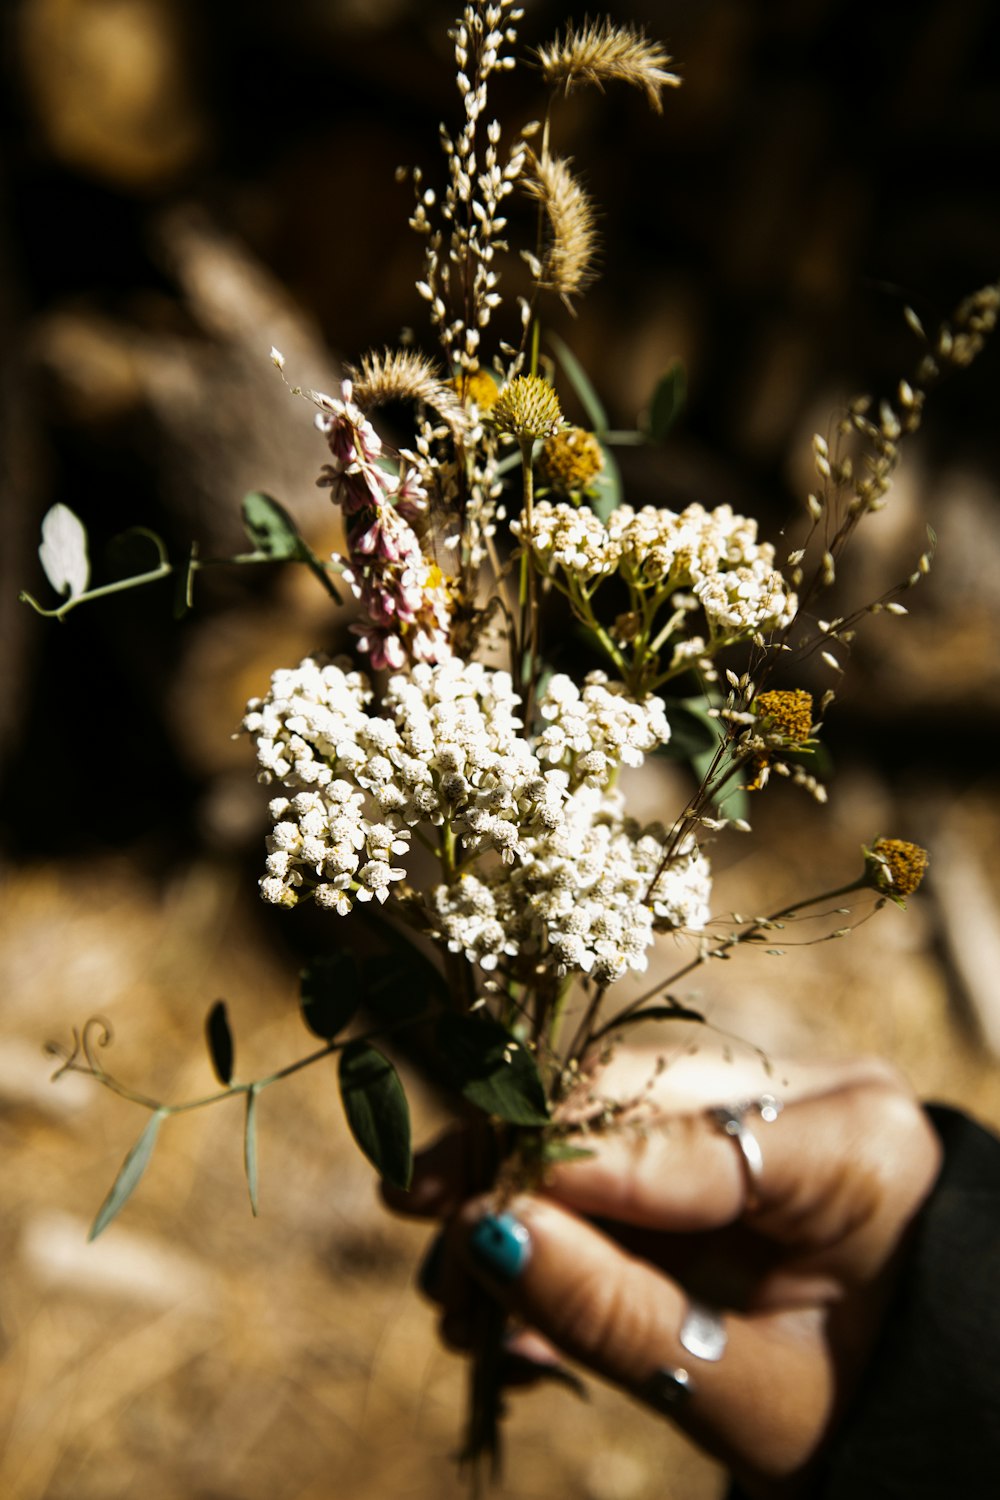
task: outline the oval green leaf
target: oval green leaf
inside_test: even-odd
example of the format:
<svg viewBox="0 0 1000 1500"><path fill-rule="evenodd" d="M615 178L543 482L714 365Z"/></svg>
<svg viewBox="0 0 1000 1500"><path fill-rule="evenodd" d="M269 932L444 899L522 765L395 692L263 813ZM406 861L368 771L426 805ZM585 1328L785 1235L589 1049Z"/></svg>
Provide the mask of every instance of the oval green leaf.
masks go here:
<svg viewBox="0 0 1000 1500"><path fill-rule="evenodd" d="M243 499L242 512L245 529L258 551L277 560L303 557L306 550L292 518L280 503L264 492L250 492Z"/></svg>
<svg viewBox="0 0 1000 1500"><path fill-rule="evenodd" d="M604 460L604 467L592 482L593 497L589 502L591 507L601 520L606 521L613 511L617 509L622 501L623 489L620 468L611 450L606 444L602 443L601 448Z"/></svg>
<svg viewBox="0 0 1000 1500"><path fill-rule="evenodd" d="M722 738L718 720L712 718L698 700L687 702L672 700L666 704L666 713L671 732L669 741L657 748L657 754L670 759L694 762L697 757L707 754L711 759Z"/></svg>
<svg viewBox="0 0 1000 1500"><path fill-rule="evenodd" d="M469 1016L445 1015L436 1024L436 1038L442 1061L456 1088L466 1100L490 1115L516 1125L530 1126L547 1123L550 1114L543 1083L533 1056L505 1027L490 1017L477 1014Z"/></svg>
<svg viewBox="0 0 1000 1500"><path fill-rule="evenodd" d="M435 1000L442 1006L447 1003L447 988L441 974L426 956L406 941L400 943L397 951L368 956L363 960L363 974L366 1006L379 1020L394 1023L424 1017Z"/></svg>
<svg viewBox="0 0 1000 1500"><path fill-rule="evenodd" d="M137 1186L149 1162L160 1128L169 1111L164 1107L154 1112L141 1135L127 1155L117 1176L95 1219L88 1235L89 1242L95 1240L120 1212Z"/></svg>
<svg viewBox="0 0 1000 1500"><path fill-rule="evenodd" d="M664 442L675 424L685 404L687 391L685 370L681 360L674 359L657 383L652 396L644 428L649 439L654 442Z"/></svg>
<svg viewBox="0 0 1000 1500"><path fill-rule="evenodd" d="M223 1085L228 1087L232 1080L234 1064L234 1044L225 1001L220 998L212 1007L206 1019L206 1038L213 1069L218 1079Z"/></svg>
<svg viewBox="0 0 1000 1500"><path fill-rule="evenodd" d="M328 1041L336 1037L356 1014L364 995L357 959L354 954L344 951L315 958L300 975L300 1010L305 1025L315 1036Z"/></svg>
<svg viewBox="0 0 1000 1500"><path fill-rule="evenodd" d="M363 1153L387 1182L403 1189L409 1189L412 1173L412 1154L409 1110L403 1088L395 1068L377 1049L362 1041L348 1043L341 1054L339 1066L339 1084L346 1117L353 1136Z"/></svg>

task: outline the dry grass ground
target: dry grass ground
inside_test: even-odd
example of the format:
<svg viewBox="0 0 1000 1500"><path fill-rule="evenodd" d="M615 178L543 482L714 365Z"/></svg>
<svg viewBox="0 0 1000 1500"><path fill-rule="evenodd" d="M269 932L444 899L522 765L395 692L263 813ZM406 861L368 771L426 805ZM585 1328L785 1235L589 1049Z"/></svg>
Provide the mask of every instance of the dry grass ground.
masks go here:
<svg viewBox="0 0 1000 1500"><path fill-rule="evenodd" d="M224 870L194 866L159 895L123 860L83 868L39 866L8 878L0 971L8 1021L0 1066L4 1178L3 1250L0 1492L14 1500L323 1500L327 1495L441 1497L465 1493L451 1463L464 1395L462 1364L436 1346L432 1317L411 1286L425 1235L381 1212L369 1170L346 1133L330 1070L316 1067L262 1098L261 1215L252 1220L241 1178L238 1106L168 1121L143 1184L119 1221L94 1246L85 1244L86 1227L142 1121L141 1112L77 1076L50 1085L42 1045L100 1009L117 1028L112 1063L120 1076L165 1098L191 1097L212 1085L199 1040L200 1017L216 994L229 997L244 1078L297 1055L305 1037L295 1016L295 976L262 947L253 909ZM895 1058L922 1094L956 1101L1000 1125L996 1062L954 1013L950 971L938 961L942 907L931 891L835 943L787 950L784 959L750 953L704 974L697 991L715 1022L777 1053L875 1051ZM709 1500L720 1493L722 1478L682 1441L617 1395L592 1383L587 1403L559 1389L512 1403L508 1473L500 1494L521 1500L568 1493L596 1500ZM748 853L720 877L725 903L758 910L823 865L832 882L856 861L855 815L873 813L871 787L845 787L840 836L830 811L760 802L768 853ZM952 811L950 836L975 860L996 847L997 814L982 803ZM435 1130L441 1110L413 1081L420 1134Z"/></svg>

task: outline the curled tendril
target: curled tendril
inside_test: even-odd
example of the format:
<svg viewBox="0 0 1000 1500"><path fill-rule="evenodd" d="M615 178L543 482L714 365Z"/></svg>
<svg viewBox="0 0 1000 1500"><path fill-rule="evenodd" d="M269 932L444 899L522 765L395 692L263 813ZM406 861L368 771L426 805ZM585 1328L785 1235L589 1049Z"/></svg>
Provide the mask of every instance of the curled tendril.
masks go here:
<svg viewBox="0 0 1000 1500"><path fill-rule="evenodd" d="M112 1043L114 1034L111 1022L100 1014L88 1019L84 1026L82 1034L82 1050L88 1066L93 1073L98 1075L104 1072L99 1061L95 1060L93 1048L106 1048ZM96 1042L93 1037L94 1031L98 1032Z"/></svg>
<svg viewBox="0 0 1000 1500"><path fill-rule="evenodd" d="M95 1048L105 1048L112 1043L114 1035L111 1023L107 1018L97 1015L88 1019L83 1028L82 1034L75 1026L72 1031L72 1048L68 1049L60 1043L53 1041L46 1042L44 1049L46 1054L60 1059L60 1065L52 1075L52 1081L56 1081L68 1071L84 1072L99 1078L105 1078L105 1072L95 1054ZM85 1066L80 1064L81 1053Z"/></svg>

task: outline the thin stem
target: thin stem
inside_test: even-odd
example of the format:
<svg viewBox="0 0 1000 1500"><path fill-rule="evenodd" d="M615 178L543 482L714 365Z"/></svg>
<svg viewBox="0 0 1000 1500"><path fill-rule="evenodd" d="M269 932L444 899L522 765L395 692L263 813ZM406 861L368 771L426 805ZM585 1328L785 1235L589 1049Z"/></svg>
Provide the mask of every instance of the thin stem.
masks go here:
<svg viewBox="0 0 1000 1500"><path fill-rule="evenodd" d="M357 1042L367 1043L378 1040L390 1032L423 1023L437 1014L436 1010L386 1024L374 1030L339 1041L329 1041L323 1046L268 1075L243 1083L235 1083L205 1096L175 1104L165 1104L130 1089L91 1061L84 1066L69 1058L54 1076L58 1077L64 1072L76 1072L93 1078L114 1093L153 1112L162 1111L168 1115L175 1115L207 1107L229 1098L245 1095L253 1091L258 1092Z"/></svg>
<svg viewBox="0 0 1000 1500"><path fill-rule="evenodd" d="M755 919L742 932L733 934L721 943L702 949L697 956L633 1001L589 1038L589 1045L615 1030L617 1026L637 1013L643 1005L672 986L709 960L721 957L734 948L754 939L774 924L796 915L809 907L824 901L833 900L869 886L867 877L863 876L848 884L795 902L763 918Z"/></svg>

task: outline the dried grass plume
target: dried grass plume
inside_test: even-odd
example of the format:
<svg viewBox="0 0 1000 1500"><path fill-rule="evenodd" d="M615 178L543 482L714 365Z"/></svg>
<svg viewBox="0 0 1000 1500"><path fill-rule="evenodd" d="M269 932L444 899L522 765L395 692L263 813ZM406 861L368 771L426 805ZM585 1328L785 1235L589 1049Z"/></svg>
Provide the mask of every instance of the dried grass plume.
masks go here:
<svg viewBox="0 0 1000 1500"><path fill-rule="evenodd" d="M353 383L353 398L364 412L393 400L406 400L420 402L432 407L454 432L466 426L467 416L454 390L441 381L432 363L416 351L386 349L382 354L370 351L363 356L360 366L350 370Z"/></svg>
<svg viewBox="0 0 1000 1500"><path fill-rule="evenodd" d="M602 89L606 81L621 81L642 89L655 112L662 112L661 88L679 86L681 78L666 70L671 58L659 43L651 42L642 31L631 26L619 26L607 18L602 21L586 22L581 30L568 23L563 38L558 35L549 46L538 48L535 54L546 82L554 86L562 85L567 94L576 82L593 84Z"/></svg>
<svg viewBox="0 0 1000 1500"><path fill-rule="evenodd" d="M558 293L569 306L571 297L581 292L594 280L597 245L595 214L590 199L570 170L569 161L546 154L531 160L531 172L524 182L526 192L541 204L547 215L550 231L542 264L531 262L538 285L544 289Z"/></svg>

